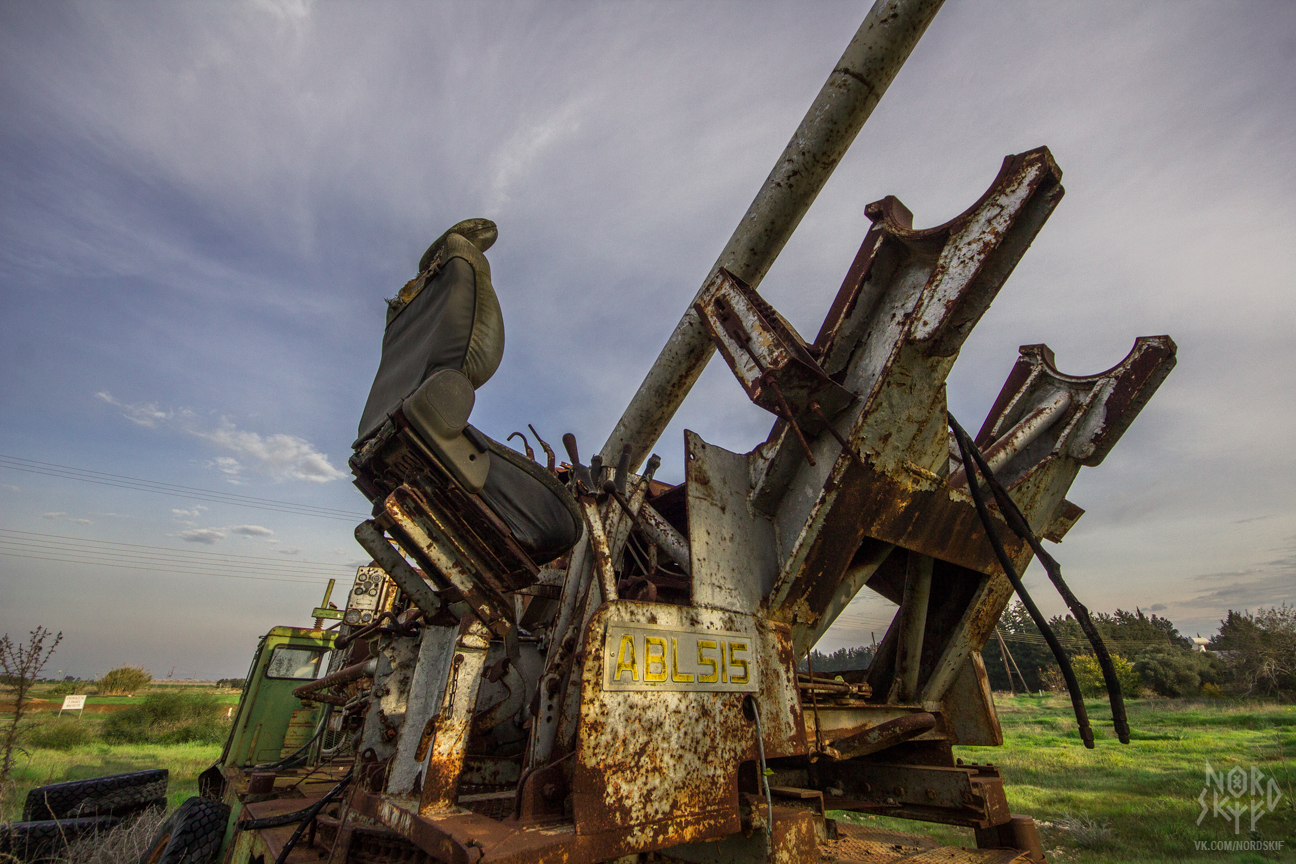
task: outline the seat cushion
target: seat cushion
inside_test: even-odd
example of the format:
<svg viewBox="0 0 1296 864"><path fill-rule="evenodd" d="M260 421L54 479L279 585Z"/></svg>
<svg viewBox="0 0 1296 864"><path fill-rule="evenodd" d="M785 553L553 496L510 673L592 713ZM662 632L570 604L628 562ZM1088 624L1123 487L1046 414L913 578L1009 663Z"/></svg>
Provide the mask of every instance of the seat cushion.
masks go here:
<svg viewBox="0 0 1296 864"><path fill-rule="evenodd" d="M489 443L491 455L490 469L480 496L487 505L510 529L515 539L532 557L537 564L543 564L564 554L574 546L583 533L583 524L576 501L564 485L549 471L521 454L477 432L477 436Z"/></svg>

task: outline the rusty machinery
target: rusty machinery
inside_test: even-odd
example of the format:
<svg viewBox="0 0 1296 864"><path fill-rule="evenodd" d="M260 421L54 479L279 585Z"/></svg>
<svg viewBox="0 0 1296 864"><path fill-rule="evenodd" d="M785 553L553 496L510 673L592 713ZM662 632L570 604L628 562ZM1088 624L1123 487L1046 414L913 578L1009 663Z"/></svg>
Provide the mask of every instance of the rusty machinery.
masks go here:
<svg viewBox="0 0 1296 864"><path fill-rule="evenodd" d="M1003 743L981 653L1041 537L1058 542L1083 511L1064 498L1081 467L1099 465L1174 365L1175 345L1168 337L1141 338L1122 362L1095 376L1064 375L1046 345L1026 346L976 437L964 436L947 415L945 383L959 350L1063 195L1061 171L1046 148L1007 157L988 191L964 213L938 228L914 229L910 212L891 196L867 207L870 227L814 341L803 340L754 289L940 5L939 0L878 0L604 447L585 464L569 435L569 463L540 469L569 499L582 524L579 542L555 560L538 560L476 496L470 471L420 433L405 405L359 446L351 464L376 513L355 535L402 593L398 603L365 630L372 652L298 694L326 698L337 684L368 695L331 697L353 715L355 765L311 826L311 860L434 860L451 864L600 861L646 854L676 861L902 860L932 845L920 837L837 826L825 812L848 810L971 827L978 849L944 850L948 861L1044 860L1032 821L1011 814L998 768L955 760L952 746ZM656 457L639 467L716 348L752 401L776 416L769 438L749 453L731 453L685 432L685 482L671 487L652 479ZM797 664L865 586L900 606L867 671L830 678L797 672ZM502 452L464 432L481 454Z"/></svg>

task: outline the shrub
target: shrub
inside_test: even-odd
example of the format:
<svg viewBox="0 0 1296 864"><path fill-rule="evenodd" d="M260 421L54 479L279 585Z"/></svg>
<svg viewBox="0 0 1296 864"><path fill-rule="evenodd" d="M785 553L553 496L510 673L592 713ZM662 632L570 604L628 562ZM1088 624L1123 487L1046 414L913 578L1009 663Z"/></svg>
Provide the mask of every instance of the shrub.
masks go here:
<svg viewBox="0 0 1296 864"><path fill-rule="evenodd" d="M102 736L108 743L142 743L157 744L180 743L223 743L230 723L222 717L221 704L211 692L189 692L160 691L147 694L139 704L111 713L103 725Z"/></svg>
<svg viewBox="0 0 1296 864"><path fill-rule="evenodd" d="M217 689L224 688L241 691L245 685L246 679L242 678L228 678L224 679L219 679L216 683Z"/></svg>
<svg viewBox="0 0 1296 864"><path fill-rule="evenodd" d="M1064 677L1059 667L1055 665L1037 668L1037 675L1040 685L1040 689L1056 693L1066 692L1066 685Z"/></svg>
<svg viewBox="0 0 1296 864"><path fill-rule="evenodd" d="M25 742L34 747L57 750L67 750L89 742L93 737L89 729L81 720L64 717L30 728L24 736Z"/></svg>
<svg viewBox="0 0 1296 864"><path fill-rule="evenodd" d="M146 687L152 680L152 674L140 667L124 666L109 671L97 683L97 688L100 695L109 696L132 695Z"/></svg>
<svg viewBox="0 0 1296 864"><path fill-rule="evenodd" d="M1225 698L1224 694L1219 686L1213 683L1205 683L1201 689L1201 694L1204 698L1217 700Z"/></svg>
<svg viewBox="0 0 1296 864"><path fill-rule="evenodd" d="M1087 698L1094 698L1108 695L1100 664L1094 655L1079 655L1071 658L1072 664L1082 695ZM1142 691L1143 684L1133 666L1127 659L1118 655L1112 655L1112 661L1122 693L1127 698L1137 697Z"/></svg>
<svg viewBox="0 0 1296 864"><path fill-rule="evenodd" d="M1200 695L1205 685L1215 685L1217 693L1221 678L1223 663L1212 655L1175 648L1163 648L1159 647L1141 653L1136 659L1134 667L1144 683L1159 695L1174 698L1180 698Z"/></svg>

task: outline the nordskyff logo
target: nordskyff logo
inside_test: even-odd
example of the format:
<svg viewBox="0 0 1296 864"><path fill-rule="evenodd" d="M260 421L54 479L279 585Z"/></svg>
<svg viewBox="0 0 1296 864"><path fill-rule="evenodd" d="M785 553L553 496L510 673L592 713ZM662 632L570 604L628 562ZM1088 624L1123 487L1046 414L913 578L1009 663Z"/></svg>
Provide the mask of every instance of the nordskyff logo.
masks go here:
<svg viewBox="0 0 1296 864"><path fill-rule="evenodd" d="M1256 832L1259 819L1267 813L1274 811L1283 794L1274 776L1266 774L1254 765L1248 770L1238 765L1227 772L1214 770L1207 761L1205 773L1205 784L1197 800L1202 809L1196 822L1199 827L1209 813L1214 818L1223 818L1234 823L1235 834L1240 834L1243 816L1248 816L1250 832Z"/></svg>

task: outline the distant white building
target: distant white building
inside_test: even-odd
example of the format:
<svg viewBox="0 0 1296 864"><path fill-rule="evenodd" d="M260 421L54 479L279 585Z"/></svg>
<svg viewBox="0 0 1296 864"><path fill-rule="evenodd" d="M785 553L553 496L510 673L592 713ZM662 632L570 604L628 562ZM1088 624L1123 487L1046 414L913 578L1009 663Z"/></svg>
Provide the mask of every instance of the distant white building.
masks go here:
<svg viewBox="0 0 1296 864"><path fill-rule="evenodd" d="M1193 643L1193 650L1198 652L1207 653L1207 645L1209 641L1207 638L1199 637L1192 637L1191 640Z"/></svg>

